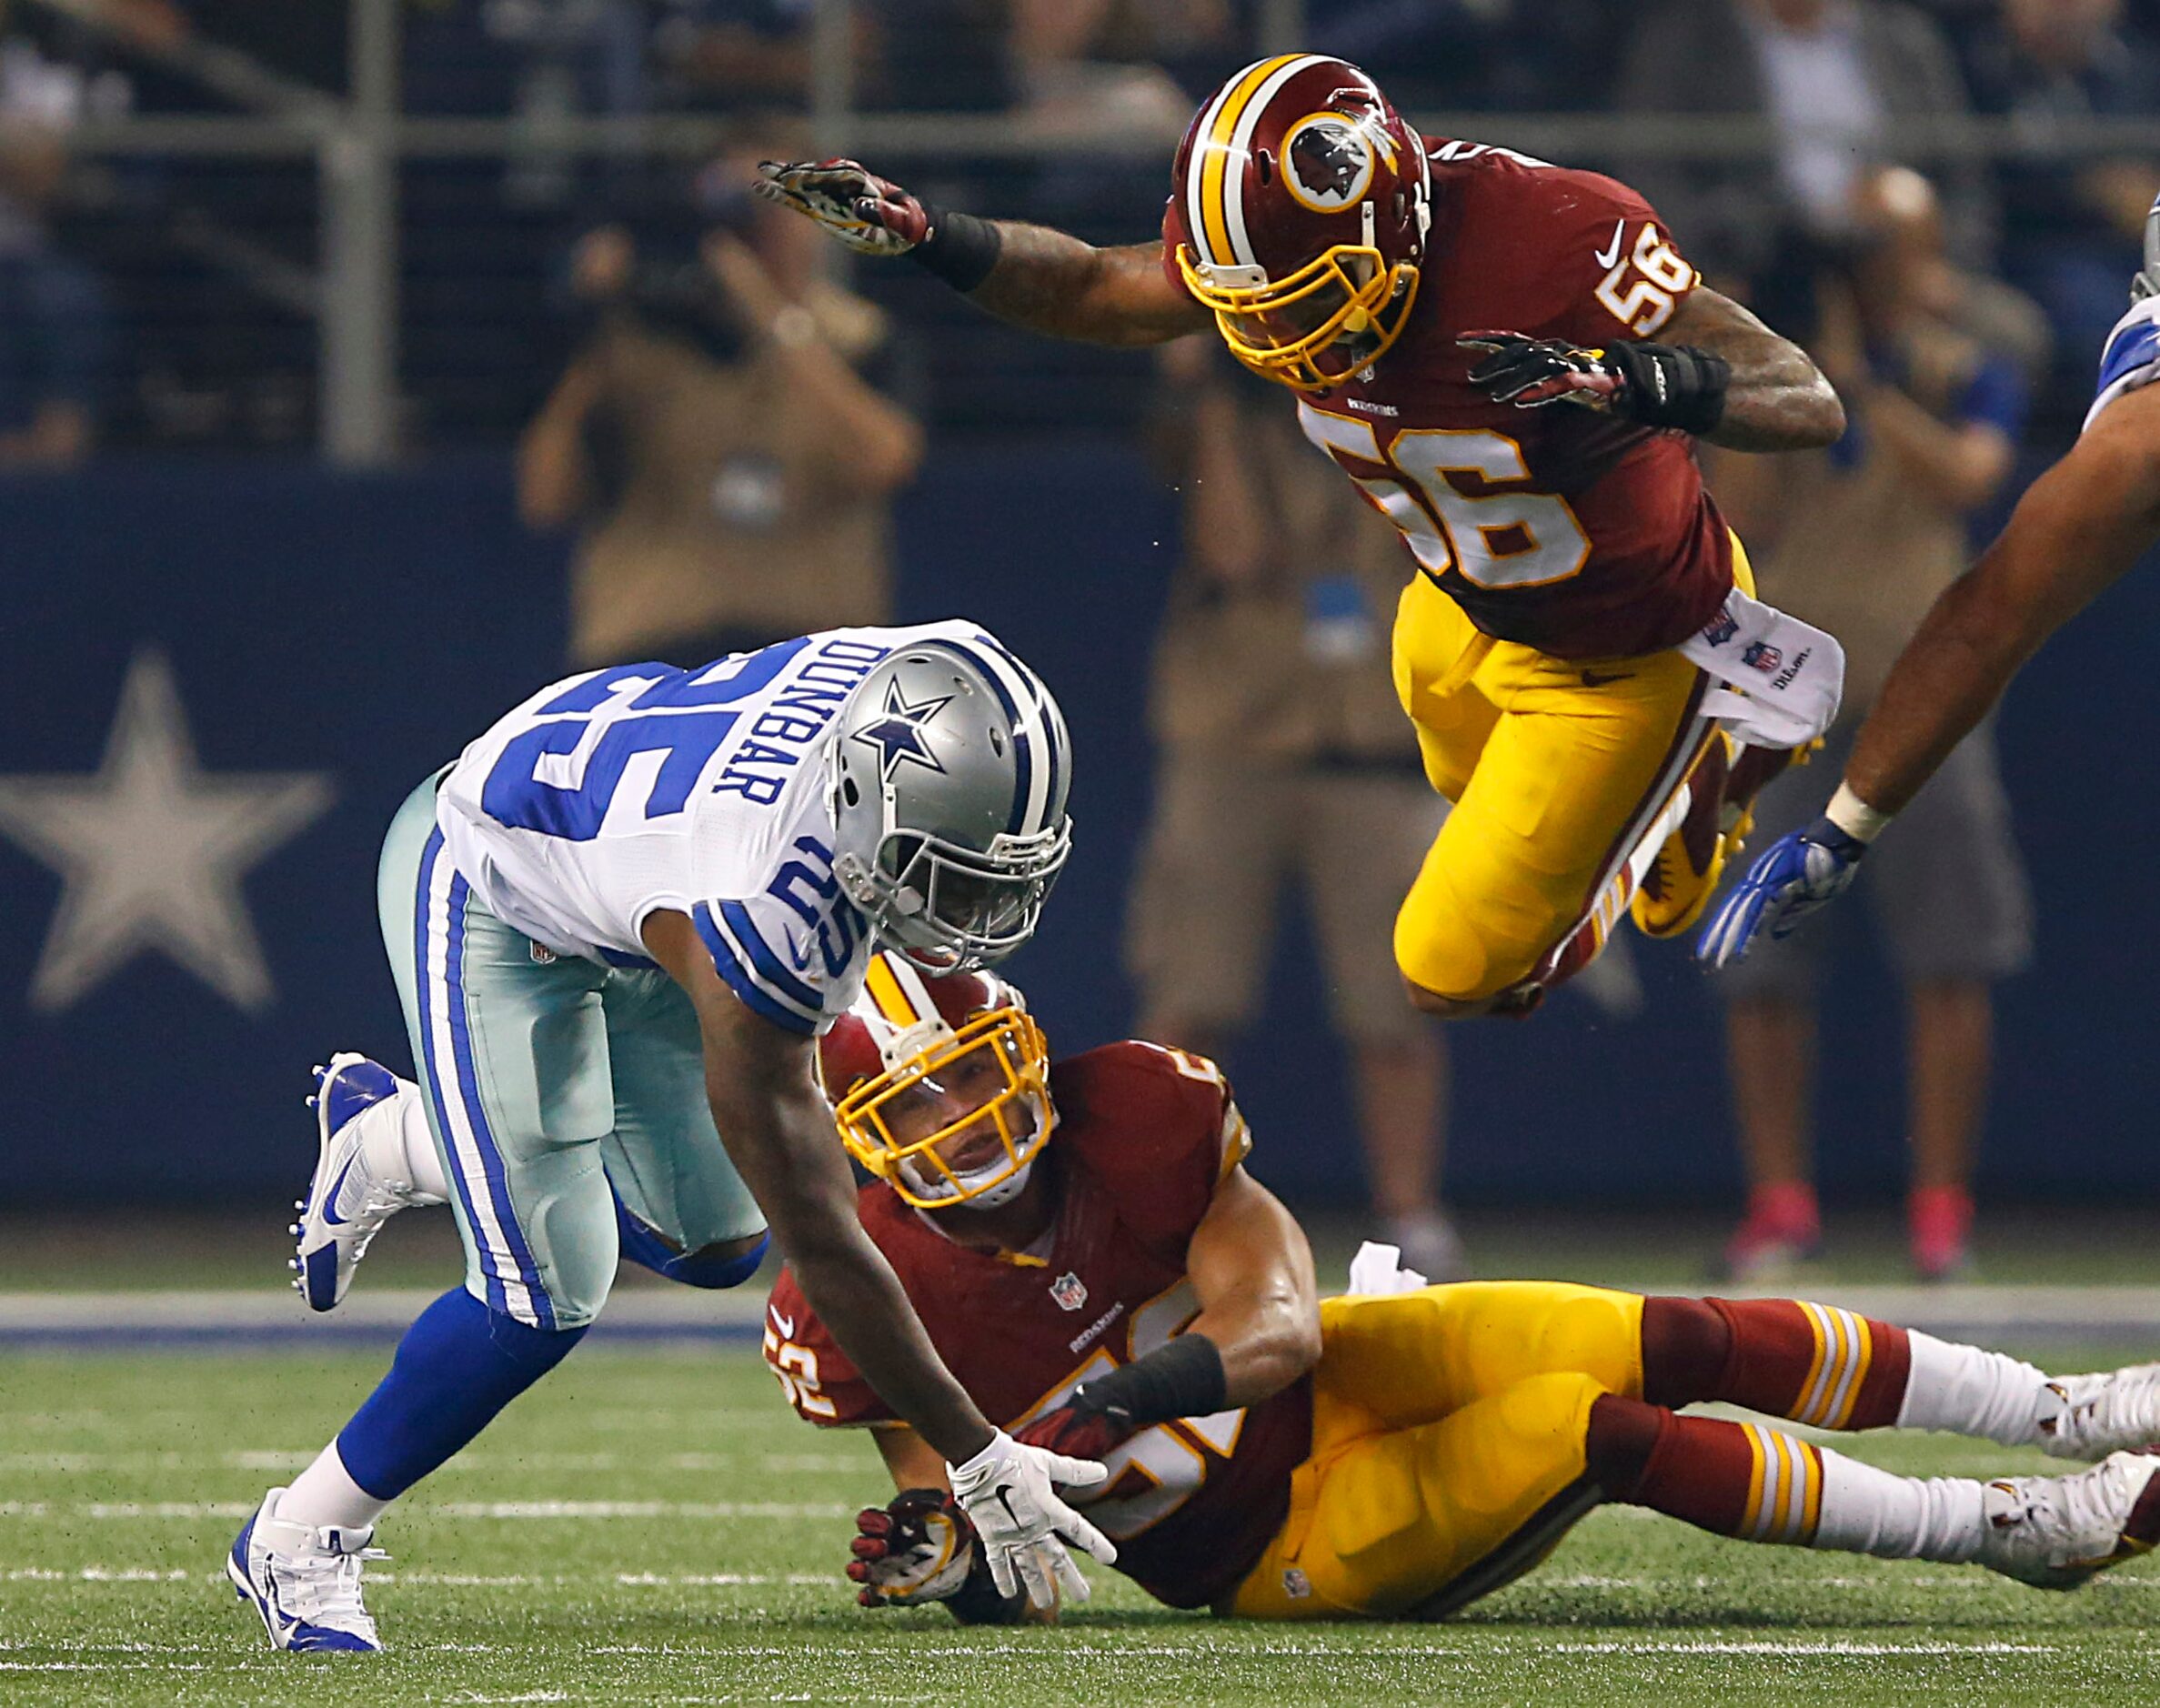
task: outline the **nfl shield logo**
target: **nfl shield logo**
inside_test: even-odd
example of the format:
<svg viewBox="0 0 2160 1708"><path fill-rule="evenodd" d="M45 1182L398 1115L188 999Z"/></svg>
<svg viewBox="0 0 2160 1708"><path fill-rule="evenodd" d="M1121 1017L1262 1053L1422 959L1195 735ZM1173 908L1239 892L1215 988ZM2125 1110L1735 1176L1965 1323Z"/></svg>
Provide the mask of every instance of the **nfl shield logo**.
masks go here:
<svg viewBox="0 0 2160 1708"><path fill-rule="evenodd" d="M1722 608L1718 617L1702 631L1705 642L1712 647L1721 646L1733 638L1738 633L1739 626L1729 607Z"/></svg>
<svg viewBox="0 0 2160 1708"><path fill-rule="evenodd" d="M1743 663L1766 674L1775 671L1782 662L1782 650L1766 643L1758 641L1751 644L1742 654Z"/></svg>
<svg viewBox="0 0 2160 1708"><path fill-rule="evenodd" d="M1085 1306L1088 1297L1087 1288L1075 1272L1067 1271L1057 1278L1050 1286L1050 1296L1060 1308L1068 1311L1077 1311Z"/></svg>

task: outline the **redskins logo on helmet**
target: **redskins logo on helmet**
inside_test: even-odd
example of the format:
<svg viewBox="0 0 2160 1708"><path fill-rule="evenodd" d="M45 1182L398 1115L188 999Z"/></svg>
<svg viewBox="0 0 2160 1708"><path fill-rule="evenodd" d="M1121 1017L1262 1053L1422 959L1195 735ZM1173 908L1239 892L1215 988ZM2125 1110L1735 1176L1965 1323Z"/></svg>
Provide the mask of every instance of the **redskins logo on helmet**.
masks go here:
<svg viewBox="0 0 2160 1708"><path fill-rule="evenodd" d="M1397 115L1370 77L1343 60L1292 54L1258 62L1231 78L1201 108L1180 147L1164 235L1184 285L1209 309L1232 355L1261 376L1302 390L1327 390L1377 359L1400 337L1415 298L1431 214L1429 166L1421 139Z"/></svg>
<svg viewBox="0 0 2160 1708"><path fill-rule="evenodd" d="M1016 988L984 971L928 976L903 955L887 950L871 958L861 998L820 1038L818 1073L849 1155L917 1208L935 1211L967 1201L987 1209L1016 1198L1056 1120L1048 1084L1048 1044Z"/></svg>

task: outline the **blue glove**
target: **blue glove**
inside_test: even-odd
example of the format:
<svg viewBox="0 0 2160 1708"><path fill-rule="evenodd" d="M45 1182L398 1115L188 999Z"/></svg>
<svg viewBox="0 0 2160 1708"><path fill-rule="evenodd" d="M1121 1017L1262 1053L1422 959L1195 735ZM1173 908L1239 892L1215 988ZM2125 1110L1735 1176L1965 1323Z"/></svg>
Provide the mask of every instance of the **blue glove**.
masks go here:
<svg viewBox="0 0 2160 1708"><path fill-rule="evenodd" d="M1713 969L1743 960L1760 935L1782 939L1806 918L1850 887L1867 846L1823 817L1806 829L1782 837L1760 856L1702 930L1697 945L1697 958Z"/></svg>

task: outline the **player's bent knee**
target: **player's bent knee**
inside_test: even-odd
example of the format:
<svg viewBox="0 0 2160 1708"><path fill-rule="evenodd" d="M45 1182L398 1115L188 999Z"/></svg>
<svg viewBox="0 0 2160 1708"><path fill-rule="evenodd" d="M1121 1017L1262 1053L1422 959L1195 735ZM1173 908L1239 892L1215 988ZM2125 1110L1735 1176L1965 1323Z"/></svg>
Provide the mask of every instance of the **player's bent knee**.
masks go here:
<svg viewBox="0 0 2160 1708"><path fill-rule="evenodd" d="M752 1236L709 1244L676 1256L657 1271L670 1280L700 1289L723 1291L747 1282L758 1270L771 1242L769 1231Z"/></svg>

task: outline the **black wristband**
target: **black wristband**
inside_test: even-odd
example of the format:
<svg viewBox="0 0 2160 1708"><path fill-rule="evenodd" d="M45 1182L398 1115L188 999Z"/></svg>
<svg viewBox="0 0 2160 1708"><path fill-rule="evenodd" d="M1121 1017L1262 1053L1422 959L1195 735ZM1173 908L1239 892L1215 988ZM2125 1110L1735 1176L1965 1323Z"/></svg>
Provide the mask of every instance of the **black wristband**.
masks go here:
<svg viewBox="0 0 2160 1708"><path fill-rule="evenodd" d="M1000 257L1002 236L996 222L922 203L928 224L927 235L907 253L923 267L963 294L971 292L985 280Z"/></svg>
<svg viewBox="0 0 2160 1708"><path fill-rule="evenodd" d="M1608 348L1606 359L1623 373L1629 385L1621 412L1644 426L1676 428L1699 436L1712 432L1723 418L1731 374L1730 364L1723 357L1700 348L1644 343L1621 343Z"/></svg>
<svg viewBox="0 0 2160 1708"><path fill-rule="evenodd" d="M1225 1408L1226 1379L1221 1351L1208 1336L1185 1332L1138 1361L1083 1384L1071 1402L1077 1411L1112 1417L1139 1428L1183 1417L1208 1415Z"/></svg>

